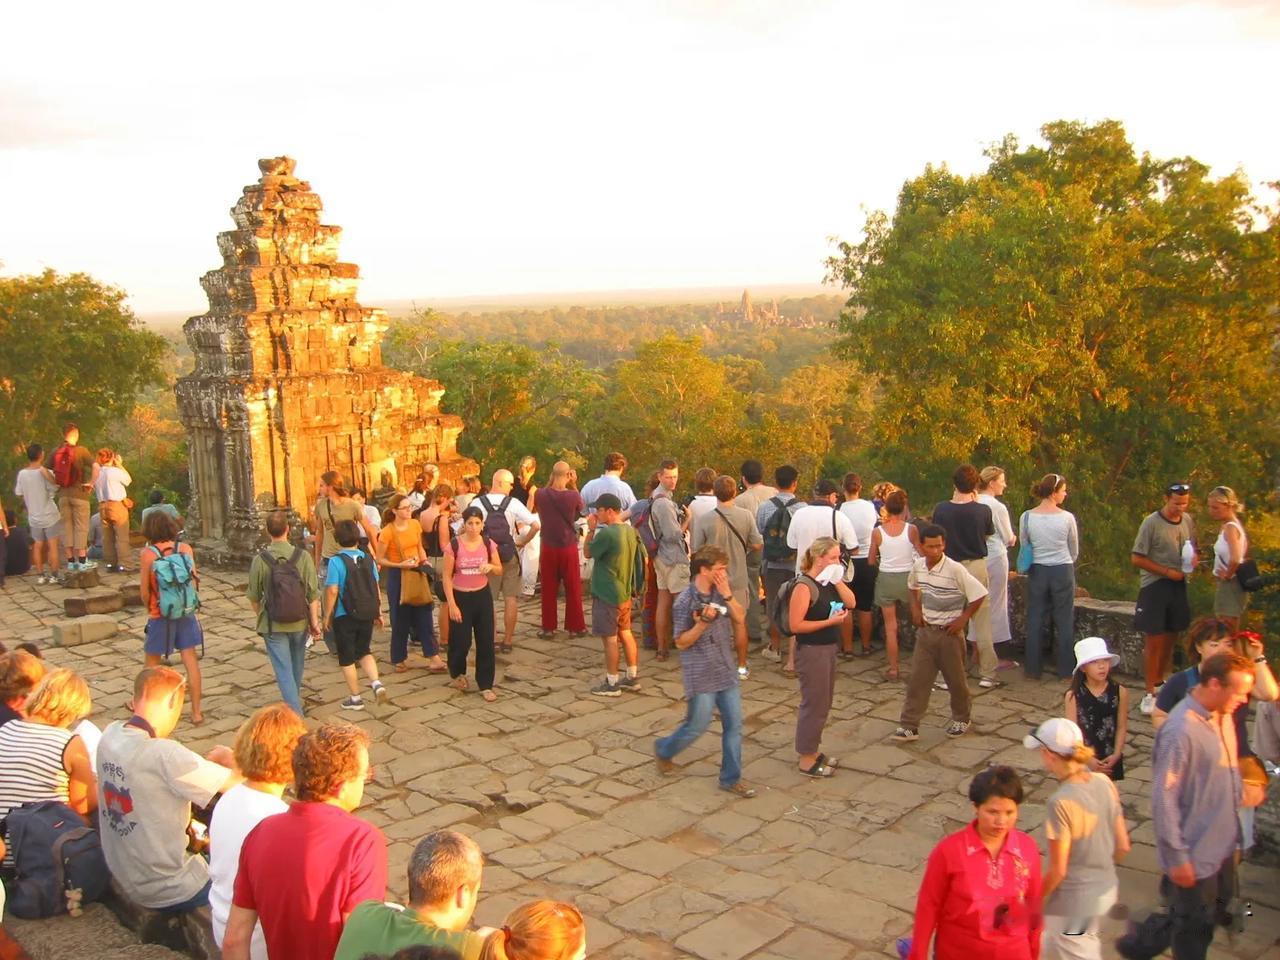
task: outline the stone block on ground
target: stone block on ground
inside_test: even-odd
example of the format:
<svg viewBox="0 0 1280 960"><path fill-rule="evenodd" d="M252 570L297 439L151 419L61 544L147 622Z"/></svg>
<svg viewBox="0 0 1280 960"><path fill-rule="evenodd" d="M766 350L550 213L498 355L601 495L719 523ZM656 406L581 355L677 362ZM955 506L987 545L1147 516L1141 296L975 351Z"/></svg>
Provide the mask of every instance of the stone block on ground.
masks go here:
<svg viewBox="0 0 1280 960"><path fill-rule="evenodd" d="M115 619L105 614L92 614L73 619L53 623L52 634L52 641L55 646L73 646L105 640L115 636L119 629Z"/></svg>
<svg viewBox="0 0 1280 960"><path fill-rule="evenodd" d="M143 602L141 596L140 584L134 582L120 587L119 592L122 600L123 606L129 608L142 606Z"/></svg>
<svg viewBox="0 0 1280 960"><path fill-rule="evenodd" d="M68 589L84 590L100 586L101 579L97 566L86 570L73 572L64 570L63 586Z"/></svg>
<svg viewBox="0 0 1280 960"><path fill-rule="evenodd" d="M64 602L64 609L67 617L81 617L93 614L104 614L121 610L124 606L124 600L119 590L100 589L87 592L80 596L67 597Z"/></svg>

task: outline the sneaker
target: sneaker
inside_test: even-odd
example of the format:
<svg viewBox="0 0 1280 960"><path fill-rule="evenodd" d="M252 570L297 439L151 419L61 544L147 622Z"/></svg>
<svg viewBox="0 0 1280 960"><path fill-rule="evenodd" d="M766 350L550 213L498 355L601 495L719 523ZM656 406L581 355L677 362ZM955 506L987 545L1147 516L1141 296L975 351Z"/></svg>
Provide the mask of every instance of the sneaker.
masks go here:
<svg viewBox="0 0 1280 960"><path fill-rule="evenodd" d="M779 650L776 650L768 646L763 646L760 651L760 655L766 659L774 663L781 663L781 654Z"/></svg>
<svg viewBox="0 0 1280 960"><path fill-rule="evenodd" d="M378 703L386 703L389 697L387 689L381 681L374 681L371 685L371 689Z"/></svg>
<svg viewBox="0 0 1280 960"><path fill-rule="evenodd" d="M36 585L44 585L49 581L42 572L36 579Z"/></svg>
<svg viewBox="0 0 1280 960"><path fill-rule="evenodd" d="M93 569L98 566L97 562L85 559L80 561L79 568L82 571Z"/></svg>
<svg viewBox="0 0 1280 960"><path fill-rule="evenodd" d="M74 561L68 561L65 565L65 569L70 573L76 573L80 571L80 565Z"/></svg>
<svg viewBox="0 0 1280 960"><path fill-rule="evenodd" d="M315 645L315 641L313 637L308 636L305 642L305 649L309 651Z"/></svg>
<svg viewBox="0 0 1280 960"><path fill-rule="evenodd" d="M661 757L655 747L654 757L657 770L660 775L668 775L674 771L676 766L672 760Z"/></svg>
<svg viewBox="0 0 1280 960"><path fill-rule="evenodd" d="M591 689L591 694L604 697L617 697L621 695L622 686L620 682L616 684L610 683L607 678L599 684Z"/></svg>
<svg viewBox="0 0 1280 960"><path fill-rule="evenodd" d="M940 691L949 691L949 687L947 683L944 679L939 678L934 681L933 688Z"/></svg>
<svg viewBox="0 0 1280 960"><path fill-rule="evenodd" d="M978 681L978 687L985 689L992 689L1000 687L1004 685L1003 682L994 678L984 677Z"/></svg>
<svg viewBox="0 0 1280 960"><path fill-rule="evenodd" d="M741 798L752 798L756 796L756 791L740 781L733 784L720 784L719 789L726 792L732 793Z"/></svg>
<svg viewBox="0 0 1280 960"><path fill-rule="evenodd" d="M919 739L918 730L899 726L889 737L890 740L898 742L911 742Z"/></svg>
<svg viewBox="0 0 1280 960"><path fill-rule="evenodd" d="M737 667L738 676L740 680L744 680L750 677L750 670L746 665Z"/></svg>
<svg viewBox="0 0 1280 960"><path fill-rule="evenodd" d="M971 725L969 721L958 721L954 720L949 723L945 729L946 735L950 737L959 737L966 733Z"/></svg>
<svg viewBox="0 0 1280 960"><path fill-rule="evenodd" d="M622 690L637 692L641 689L641 683L639 677L630 677L624 675L619 680L617 687Z"/></svg>
<svg viewBox="0 0 1280 960"><path fill-rule="evenodd" d="M1140 712L1145 715L1150 715L1154 712L1156 705L1156 699L1154 695L1149 693L1144 695L1140 703Z"/></svg>
<svg viewBox="0 0 1280 960"><path fill-rule="evenodd" d="M361 711L365 709L365 705L363 699L359 696L350 696L341 702L341 708L346 710L357 711Z"/></svg>

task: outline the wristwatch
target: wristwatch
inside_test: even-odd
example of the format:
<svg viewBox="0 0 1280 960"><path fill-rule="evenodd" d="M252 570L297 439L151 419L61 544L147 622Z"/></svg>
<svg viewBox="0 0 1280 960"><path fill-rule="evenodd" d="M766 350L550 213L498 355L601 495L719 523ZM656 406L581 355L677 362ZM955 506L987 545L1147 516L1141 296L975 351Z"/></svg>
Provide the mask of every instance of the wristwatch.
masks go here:
<svg viewBox="0 0 1280 960"><path fill-rule="evenodd" d="M1268 663L1266 656L1259 656L1254 658L1254 663Z"/></svg>

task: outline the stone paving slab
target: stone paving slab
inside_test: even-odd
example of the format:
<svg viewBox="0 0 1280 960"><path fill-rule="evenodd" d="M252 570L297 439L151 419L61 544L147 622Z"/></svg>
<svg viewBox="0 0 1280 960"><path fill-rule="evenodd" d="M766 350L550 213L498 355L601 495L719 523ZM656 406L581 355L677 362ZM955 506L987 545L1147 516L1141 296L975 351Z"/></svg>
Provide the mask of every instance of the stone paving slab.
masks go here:
<svg viewBox="0 0 1280 960"><path fill-rule="evenodd" d="M574 901L588 918L590 955L608 960L863 958L893 956L893 940L908 931L924 860L936 841L972 816L965 792L971 775L996 760L1023 771L1028 793L1018 824L1042 842L1043 803L1054 787L1020 743L1028 726L1059 711L1063 689L1058 681L1030 682L1011 672L1005 688L975 692L974 729L956 742L945 737L946 697L934 696L916 744L890 744L905 687L879 680L880 658L842 662L823 751L842 760L836 777L814 782L797 774L792 746L797 687L768 662L752 660L752 677L744 683L744 775L760 793L749 801L718 791L719 723L680 757L674 775L661 776L652 762L652 737L672 730L684 716L678 658L662 663L642 654L642 690L608 701L588 695L602 668L598 642L591 638L537 638L538 604L522 602L514 653L498 656L498 702L456 692L415 656L409 673L390 672L387 630L376 630L374 648L393 700L356 715L338 709L346 690L333 660L317 649L308 657L304 693L310 723L336 717L358 723L370 733L375 776L359 814L382 829L388 841L391 899L405 900L407 860L418 837L445 825L477 838L488 858L477 922L495 925L516 904L541 895ZM243 717L279 696L243 594L244 574L204 571L206 724L181 723L175 737L197 751L231 740ZM89 681L100 726L123 715L141 655L142 614L126 609L112 613L118 634L70 649L50 645L69 590L38 587L28 578L10 578L0 597L0 641L40 643L50 662L75 668ZM1156 863L1149 818L1151 728L1136 710L1130 720L1129 777L1120 787L1135 847L1120 869L1122 902L1138 910L1155 901ZM97 908L80 917L12 927L38 960L49 943L75 943L78 958L162 955L137 946ZM1210 956L1246 960L1280 956L1280 884L1275 870L1246 865L1242 874L1256 914L1247 932L1229 945L1221 935ZM103 585L117 590L128 578L104 573ZM1118 921L1106 921L1108 936L1120 932Z"/></svg>

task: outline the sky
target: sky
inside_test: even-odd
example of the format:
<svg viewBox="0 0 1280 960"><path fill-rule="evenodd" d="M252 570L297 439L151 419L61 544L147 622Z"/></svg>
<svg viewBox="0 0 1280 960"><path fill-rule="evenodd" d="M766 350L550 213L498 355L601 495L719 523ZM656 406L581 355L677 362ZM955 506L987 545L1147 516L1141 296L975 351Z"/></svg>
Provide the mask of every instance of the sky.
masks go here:
<svg viewBox="0 0 1280 960"><path fill-rule="evenodd" d="M324 221L343 226L342 260L360 264L362 303L544 292L818 283L834 238L855 239L869 209L892 209L900 186L933 162L967 174L984 168L983 148L1010 133L1029 143L1051 119L1121 120L1138 149L1159 157L1194 156L1220 176L1242 168L1256 185L1280 179L1280 130L1268 105L1280 56L1280 2L1140 0L818 2L814 0L591 2L494 0L481 4L444 2L113 4L66 2L7 6L5 56L0 59L0 274L83 271L126 290L138 314L207 309L198 278L220 264L215 241L243 187L257 179L257 158L288 154L325 203Z"/></svg>

